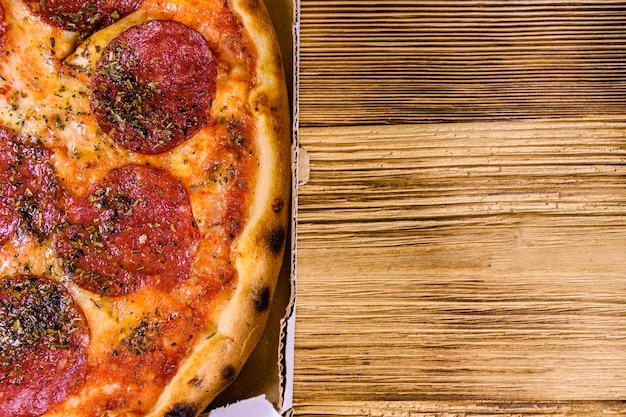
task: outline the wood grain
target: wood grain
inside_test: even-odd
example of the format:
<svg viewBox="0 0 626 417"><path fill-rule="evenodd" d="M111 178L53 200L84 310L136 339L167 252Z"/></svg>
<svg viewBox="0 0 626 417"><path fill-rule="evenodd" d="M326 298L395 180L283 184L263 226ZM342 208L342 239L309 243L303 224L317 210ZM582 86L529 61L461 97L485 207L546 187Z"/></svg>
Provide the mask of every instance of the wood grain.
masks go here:
<svg viewBox="0 0 626 417"><path fill-rule="evenodd" d="M301 128L300 135L301 179L298 208L298 298L295 376L296 413L302 415L407 415L521 414L558 415L624 411L620 402L626 395L626 117L600 119L329 128Z"/></svg>
<svg viewBox="0 0 626 417"><path fill-rule="evenodd" d="M580 402L558 403L516 403L500 404L485 402L453 401L449 402L439 401L413 401L409 402L397 401L372 401L358 402L338 402L299 406L297 415L308 415L345 417L352 416L383 417L391 416L396 417L493 417L516 416L548 417L587 416L600 416L611 417L624 415L623 403L617 402Z"/></svg>
<svg viewBox="0 0 626 417"><path fill-rule="evenodd" d="M382 2L377 0L301 0L301 15L300 120L302 126L385 124L574 117L593 115L617 115L626 113L626 1L610 0L581 1L547 0L430 0L426 1L396 0Z"/></svg>
<svg viewBox="0 0 626 417"><path fill-rule="evenodd" d="M298 297L295 387L296 414L307 416L377 416L626 415L626 255L626 1L506 0L353 0L302 0L300 59L300 175L298 214Z"/></svg>

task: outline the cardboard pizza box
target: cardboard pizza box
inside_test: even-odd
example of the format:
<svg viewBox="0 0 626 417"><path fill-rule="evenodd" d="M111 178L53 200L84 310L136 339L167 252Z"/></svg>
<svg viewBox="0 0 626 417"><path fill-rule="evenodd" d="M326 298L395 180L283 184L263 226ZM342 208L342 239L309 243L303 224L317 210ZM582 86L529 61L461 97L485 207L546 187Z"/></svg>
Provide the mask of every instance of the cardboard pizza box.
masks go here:
<svg viewBox="0 0 626 417"><path fill-rule="evenodd" d="M264 0L279 39L292 111L292 188L291 211L291 232L287 244L282 268L274 298L272 307L264 333L256 348L233 384L214 400L203 416L210 417L238 417L252 415L260 417L292 416L295 312L296 293L295 286L297 181L298 72L299 10L299 0Z"/></svg>

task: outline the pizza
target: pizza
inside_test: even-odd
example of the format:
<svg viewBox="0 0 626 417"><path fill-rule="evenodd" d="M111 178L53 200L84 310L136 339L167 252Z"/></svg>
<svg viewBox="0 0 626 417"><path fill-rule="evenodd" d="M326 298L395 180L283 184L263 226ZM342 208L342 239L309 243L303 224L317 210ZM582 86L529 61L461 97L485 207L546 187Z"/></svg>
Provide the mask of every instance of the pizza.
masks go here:
<svg viewBox="0 0 626 417"><path fill-rule="evenodd" d="M193 416L201 413L214 397L234 380L264 330L283 256L288 229L290 188L290 122L283 70L278 46L267 12L260 0L0 0L0 417L63 416Z"/></svg>

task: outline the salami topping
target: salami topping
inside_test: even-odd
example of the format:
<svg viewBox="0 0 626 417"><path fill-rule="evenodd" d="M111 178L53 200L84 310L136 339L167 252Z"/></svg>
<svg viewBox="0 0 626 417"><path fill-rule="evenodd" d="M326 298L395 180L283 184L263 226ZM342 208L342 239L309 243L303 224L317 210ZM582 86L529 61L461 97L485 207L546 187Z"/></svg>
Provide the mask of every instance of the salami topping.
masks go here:
<svg viewBox="0 0 626 417"><path fill-rule="evenodd" d="M142 0L48 0L44 1L40 0L25 0L25 2L34 14L41 16L48 23L67 30L84 32L108 25L137 9Z"/></svg>
<svg viewBox="0 0 626 417"><path fill-rule="evenodd" d="M135 152L153 154L164 152L171 149L194 135L207 121L209 108L215 96L216 63L207 41L196 31L180 23L155 20L130 28L108 44L96 66L95 74L92 81L92 109L101 127L120 145Z"/></svg>
<svg viewBox="0 0 626 417"><path fill-rule="evenodd" d="M37 145L26 145L8 129L0 127L0 243L9 238L16 230L22 220L27 228L41 239L46 238L60 221L61 214L57 204L60 192L52 166L48 163L50 155L48 150Z"/></svg>
<svg viewBox="0 0 626 417"><path fill-rule="evenodd" d="M0 5L0 53L4 51L6 30L5 15L4 10L1 4Z"/></svg>
<svg viewBox="0 0 626 417"><path fill-rule="evenodd" d="M148 284L168 290L187 277L198 246L199 235L185 188L165 171L140 165L129 165L110 171L101 183L91 186L86 197L76 203L75 207L70 208L74 217L71 224L63 228L57 247L64 260L65 269L79 286L100 294L111 295L129 294Z"/></svg>
<svg viewBox="0 0 626 417"><path fill-rule="evenodd" d="M89 329L83 315L69 294L58 284L45 278L33 276L17 276L0 280L0 415L7 417L12 416L28 417L40 415L76 390L86 372L86 351L89 341Z"/></svg>

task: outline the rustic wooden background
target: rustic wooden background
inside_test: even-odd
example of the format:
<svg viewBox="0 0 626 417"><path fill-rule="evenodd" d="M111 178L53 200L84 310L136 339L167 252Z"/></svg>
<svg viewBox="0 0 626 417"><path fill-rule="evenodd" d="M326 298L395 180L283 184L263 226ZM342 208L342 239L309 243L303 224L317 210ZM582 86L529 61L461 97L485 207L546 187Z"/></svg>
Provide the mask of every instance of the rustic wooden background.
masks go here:
<svg viewBox="0 0 626 417"><path fill-rule="evenodd" d="M298 214L298 292L294 396L296 416L617 415L626 414L626 82L626 1L504 0L353 0L301 0L300 134L300 176Z"/></svg>

